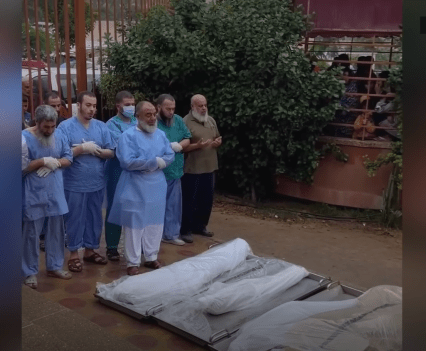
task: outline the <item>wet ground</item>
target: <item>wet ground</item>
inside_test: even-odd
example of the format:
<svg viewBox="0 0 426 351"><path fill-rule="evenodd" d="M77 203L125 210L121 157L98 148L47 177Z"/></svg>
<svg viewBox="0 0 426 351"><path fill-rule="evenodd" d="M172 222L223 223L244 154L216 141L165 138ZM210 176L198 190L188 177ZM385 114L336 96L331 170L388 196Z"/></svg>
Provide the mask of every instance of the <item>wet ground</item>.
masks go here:
<svg viewBox="0 0 426 351"><path fill-rule="evenodd" d="M181 247L168 244L162 244L159 257L161 262L166 265L192 256L207 250L210 245L239 237L245 239L251 246L255 254L280 258L303 266L310 271L331 277L358 288L367 289L373 286L385 284L402 286L402 235L400 231L385 230L377 226L364 225L360 223L277 218L273 213L257 215L254 208L231 205L220 201L215 204L211 219L209 229L215 232L215 236L211 238L196 236L194 242ZM106 331L126 340L141 350L204 350L204 349L154 324L139 321L103 305L98 302L94 295L97 282L108 283L126 274L124 258L119 262L109 262L105 267L85 262L83 272L73 274L73 279L66 281L46 277L44 265L44 257L41 256L38 292L51 301L56 302L101 327ZM105 243L102 239L100 253L105 255ZM140 269L144 272L149 270L145 268Z"/></svg>

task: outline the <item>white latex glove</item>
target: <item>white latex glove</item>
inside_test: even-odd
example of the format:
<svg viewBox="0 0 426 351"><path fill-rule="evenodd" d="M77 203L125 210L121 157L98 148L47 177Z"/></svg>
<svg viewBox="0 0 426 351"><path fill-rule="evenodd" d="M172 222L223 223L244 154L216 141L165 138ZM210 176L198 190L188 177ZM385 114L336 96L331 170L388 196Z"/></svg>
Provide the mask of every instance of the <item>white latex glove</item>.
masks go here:
<svg viewBox="0 0 426 351"><path fill-rule="evenodd" d="M83 143L81 145L83 149L83 153L86 154L91 154L95 156L99 156L101 148L94 142L93 141L85 142L83 139Z"/></svg>
<svg viewBox="0 0 426 351"><path fill-rule="evenodd" d="M45 166L48 168L53 171L60 167L62 167L61 166L60 162L56 159L52 157L44 157L43 159L44 163L44 167Z"/></svg>
<svg viewBox="0 0 426 351"><path fill-rule="evenodd" d="M178 142L172 142L171 144L171 148L172 148L174 152L178 153L178 152L182 151L183 148L182 147Z"/></svg>
<svg viewBox="0 0 426 351"><path fill-rule="evenodd" d="M162 158L158 157L156 157L157 162L159 169L162 169L166 167L166 163L165 162Z"/></svg>
<svg viewBox="0 0 426 351"><path fill-rule="evenodd" d="M37 172L36 172L39 177L45 177L52 172L52 170L46 167L42 167L38 169Z"/></svg>

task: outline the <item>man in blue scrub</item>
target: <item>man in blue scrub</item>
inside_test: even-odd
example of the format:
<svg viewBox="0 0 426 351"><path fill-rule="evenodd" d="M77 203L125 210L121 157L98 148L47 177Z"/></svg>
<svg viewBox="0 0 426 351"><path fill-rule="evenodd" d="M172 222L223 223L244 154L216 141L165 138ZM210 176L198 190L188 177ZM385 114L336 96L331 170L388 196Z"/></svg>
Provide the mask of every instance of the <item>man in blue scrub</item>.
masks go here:
<svg viewBox="0 0 426 351"><path fill-rule="evenodd" d="M120 256L117 250L121 235L121 226L110 223L107 221L111 208L117 184L122 170L118 158L116 156L106 162L107 185L106 189L107 193L107 207L105 221L105 234L107 249L107 256L110 261L118 261ZM116 145L123 132L137 124L137 120L134 116L135 112L135 100L132 94L127 91L120 91L116 96L117 115L108 120L106 124L110 131L114 142Z"/></svg>
<svg viewBox="0 0 426 351"><path fill-rule="evenodd" d="M27 160L23 162L22 167L25 167L23 175L23 239L22 274L25 279L24 284L32 288L37 288L38 261L39 257L39 236L46 221L46 227L45 246L47 275L53 277L64 279L71 279L72 275L62 269L64 258L64 236L65 238L63 215L69 211L64 194L62 169L71 165L73 158L67 141L61 133L56 130L57 112L50 106L42 105L35 110L35 119L36 125L23 131L22 134L25 139L28 151Z"/></svg>
<svg viewBox="0 0 426 351"><path fill-rule="evenodd" d="M167 181L167 192L163 236L162 241L168 243L181 246L185 244L184 240L179 239L181 226L182 214L182 201L181 178L183 175L184 157L182 151L183 148L187 147L190 143L191 134L180 116L174 114L176 104L174 98L168 94L162 94L157 98L158 122L158 128L164 132L171 143L172 148L175 153L175 161L163 170Z"/></svg>
<svg viewBox="0 0 426 351"><path fill-rule="evenodd" d="M58 128L67 137L69 145L72 149L74 160L73 164L64 173L64 183L65 195L70 212L64 217L67 230L67 246L70 253L68 264L69 271L82 272L82 266L78 253L79 248L85 248L83 257L84 261L102 265L108 263L107 259L94 251L99 248L103 224L102 213L102 206L106 184L105 169L105 160L114 157L114 144L109 130L104 122L94 119L97 101L96 97L93 93L85 91L79 94L77 100L78 114L61 123Z"/></svg>
<svg viewBox="0 0 426 351"><path fill-rule="evenodd" d="M108 220L109 222L122 226L124 234L124 248L127 265L127 275L138 275L141 261L142 249L145 260L144 266L153 269L159 269L161 265L157 258L162 237L167 189L166 179L162 170L174 161L174 153L164 132L157 128L156 108L150 103L145 101L139 103L136 108L137 127L130 128L122 134L118 142L116 152L122 169Z"/></svg>

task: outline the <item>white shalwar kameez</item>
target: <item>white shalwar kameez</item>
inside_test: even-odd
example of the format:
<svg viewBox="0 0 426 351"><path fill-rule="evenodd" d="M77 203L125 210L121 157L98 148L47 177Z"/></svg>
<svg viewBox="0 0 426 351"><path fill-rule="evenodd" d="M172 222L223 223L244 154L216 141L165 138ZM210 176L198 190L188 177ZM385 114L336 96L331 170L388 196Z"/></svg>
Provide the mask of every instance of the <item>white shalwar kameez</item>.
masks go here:
<svg viewBox="0 0 426 351"><path fill-rule="evenodd" d="M148 133L135 126L124 132L120 138L116 150L116 154L123 171L118 182L108 222L122 226L124 234L124 249L128 267L141 265L141 252L143 247L145 261L156 261L159 251L163 230L167 185L163 171L159 168L156 157L162 158L167 166L174 161L174 153L164 132L158 129L152 133Z"/></svg>

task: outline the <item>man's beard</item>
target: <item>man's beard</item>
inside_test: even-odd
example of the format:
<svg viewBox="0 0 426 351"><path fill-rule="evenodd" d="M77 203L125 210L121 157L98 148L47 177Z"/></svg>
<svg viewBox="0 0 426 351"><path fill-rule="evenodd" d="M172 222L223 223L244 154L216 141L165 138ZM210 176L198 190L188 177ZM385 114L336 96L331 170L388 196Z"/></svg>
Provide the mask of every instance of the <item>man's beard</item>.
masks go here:
<svg viewBox="0 0 426 351"><path fill-rule="evenodd" d="M165 116L162 111L162 109L160 109L159 114L160 117L163 122L168 126L170 126L172 122L173 116L169 118L170 117Z"/></svg>
<svg viewBox="0 0 426 351"><path fill-rule="evenodd" d="M208 118L209 114L208 116L208 111L203 115L200 114L195 110L193 108L192 113L192 114L198 121L202 122L206 122Z"/></svg>
<svg viewBox="0 0 426 351"><path fill-rule="evenodd" d="M154 133L157 128L157 120L155 121L155 125L151 126L149 125L145 122L141 120L139 122L139 127L144 131L148 133Z"/></svg>
<svg viewBox="0 0 426 351"><path fill-rule="evenodd" d="M37 138L43 146L48 147L53 147L55 141L54 136L52 133L51 135L47 137L38 133L37 134Z"/></svg>

